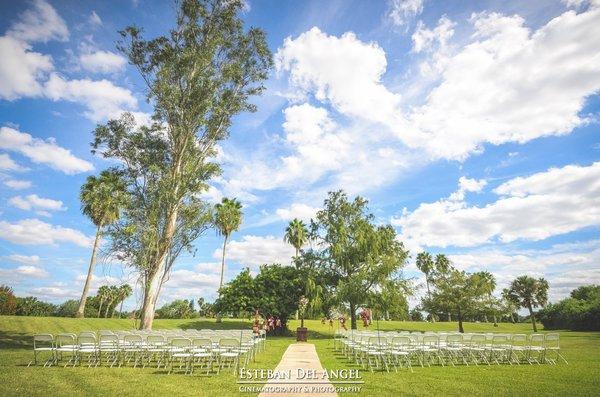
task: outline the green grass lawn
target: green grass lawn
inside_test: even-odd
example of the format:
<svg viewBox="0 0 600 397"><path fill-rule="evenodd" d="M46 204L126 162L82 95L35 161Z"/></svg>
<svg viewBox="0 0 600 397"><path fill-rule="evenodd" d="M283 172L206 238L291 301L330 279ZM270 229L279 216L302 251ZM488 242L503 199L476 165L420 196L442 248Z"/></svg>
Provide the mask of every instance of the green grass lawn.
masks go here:
<svg viewBox="0 0 600 397"><path fill-rule="evenodd" d="M167 375L163 370L132 368L41 368L25 367L31 358L32 334L42 332L54 333L106 329L132 329L134 324L131 320L111 319L85 319L0 316L0 396L95 395L136 395L143 394L189 396L238 395L235 375L229 372L207 376L196 374L189 376L177 374ZM576 396L597 395L600 388L600 333L561 332L561 344L569 365L474 366L415 368L413 373L402 371L395 373L360 371L365 383L359 396L436 395L564 395ZM324 367L328 369L358 368L332 349L331 336L334 330L318 321L308 320L310 342L315 344ZM227 328L231 329L250 328L250 321L225 319L222 324L216 324L214 319L191 319L187 320L155 320L155 328ZM288 345L295 340L291 337L269 338L266 351L258 355L254 368L274 368ZM378 327L383 330L456 330L456 323L380 322ZM500 324L499 328L488 324L465 323L466 332L530 332L530 324ZM292 320L288 328L295 329L300 323ZM376 329L375 323L370 329Z"/></svg>

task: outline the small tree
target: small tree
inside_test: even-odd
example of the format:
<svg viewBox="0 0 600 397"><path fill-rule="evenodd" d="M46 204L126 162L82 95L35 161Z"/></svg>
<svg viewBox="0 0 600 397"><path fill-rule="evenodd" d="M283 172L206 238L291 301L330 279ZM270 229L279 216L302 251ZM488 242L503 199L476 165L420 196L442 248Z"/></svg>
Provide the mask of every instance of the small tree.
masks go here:
<svg viewBox="0 0 600 397"><path fill-rule="evenodd" d="M285 231L284 237L284 241L292 245L295 249L295 260L297 260L299 256L299 252L302 247L308 240L308 231L303 221L296 218L294 218L287 227Z"/></svg>
<svg viewBox="0 0 600 397"><path fill-rule="evenodd" d="M119 314L121 317L123 310L123 304L126 299L131 295L133 291L131 286L128 284L124 284L119 287L119 295L120 305Z"/></svg>
<svg viewBox="0 0 600 397"><path fill-rule="evenodd" d="M101 316L101 312L103 305L103 304L107 299L109 295L110 291L109 290L109 286L100 286L97 291L97 298L98 296L100 302L99 304L97 317L100 318Z"/></svg>
<svg viewBox="0 0 600 397"><path fill-rule="evenodd" d="M435 265L433 260L431 256L428 252L422 252L417 255L416 262L416 266L425 276L426 285L427 291L427 297L431 300L430 280L432 276L435 269ZM435 324L435 315L432 313L430 313L431 321Z"/></svg>
<svg viewBox="0 0 600 397"><path fill-rule="evenodd" d="M537 332L537 328L535 314L533 308L538 307L542 307L546 305L549 297L547 295L549 286L547 281L543 278L536 279L529 276L521 276L512 281L509 291L510 299L521 307L527 308L529 312L534 332Z"/></svg>
<svg viewBox="0 0 600 397"><path fill-rule="evenodd" d="M447 273L438 275L433 281L435 288L430 297L423 300L423 306L428 312L435 311L447 312L455 314L458 324L458 328L459 332L464 333L463 322L466 316L472 315L477 313L479 308L479 302L485 294L485 287L481 280L477 275L464 272L450 267Z"/></svg>
<svg viewBox="0 0 600 397"><path fill-rule="evenodd" d="M118 219L121 210L127 202L127 196L125 184L121 178L120 173L114 170L104 170L98 177L94 176L89 176L83 186L81 187L80 198L82 204L81 208L83 213L90 218L96 227L96 234L86 280L75 316L78 317L84 317L85 308L96 262L97 251L104 227L113 223Z"/></svg>

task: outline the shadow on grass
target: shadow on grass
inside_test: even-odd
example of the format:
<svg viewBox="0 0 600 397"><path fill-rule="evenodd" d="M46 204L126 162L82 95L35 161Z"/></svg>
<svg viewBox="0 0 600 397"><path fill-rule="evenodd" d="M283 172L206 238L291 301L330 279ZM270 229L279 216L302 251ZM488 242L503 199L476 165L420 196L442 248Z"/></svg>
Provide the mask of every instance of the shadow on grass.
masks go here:
<svg viewBox="0 0 600 397"><path fill-rule="evenodd" d="M25 333L18 333L12 332L0 331L0 348L15 349L31 349L33 346L33 339L32 335Z"/></svg>

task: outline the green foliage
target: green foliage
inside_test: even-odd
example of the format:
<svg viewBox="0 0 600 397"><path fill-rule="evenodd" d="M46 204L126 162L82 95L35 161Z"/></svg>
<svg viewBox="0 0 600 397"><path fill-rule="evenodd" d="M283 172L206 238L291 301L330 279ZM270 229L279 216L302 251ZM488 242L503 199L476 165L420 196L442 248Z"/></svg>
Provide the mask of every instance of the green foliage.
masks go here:
<svg viewBox="0 0 600 397"><path fill-rule="evenodd" d="M448 271L439 274L431 281L435 288L430 297L423 300L423 308L431 313L437 312L450 313L457 317L459 332L464 332L463 322L467 316L471 316L478 313L480 309L479 303L484 296L487 296L488 286L478 274L471 274L458 270L449 265Z"/></svg>
<svg viewBox="0 0 600 397"><path fill-rule="evenodd" d="M560 329L600 331L600 285L589 285L580 287L572 291L569 297L555 304L550 304L538 312L538 316L545 329Z"/></svg>
<svg viewBox="0 0 600 397"><path fill-rule="evenodd" d="M156 315L160 318L173 319L185 319L189 318L196 317L196 313L194 309L194 300L176 300L166 304L156 311Z"/></svg>
<svg viewBox="0 0 600 397"><path fill-rule="evenodd" d="M424 319L423 315L420 310L417 309L419 308L413 308L410 312L409 314L411 322L412 321L423 321Z"/></svg>
<svg viewBox="0 0 600 397"><path fill-rule="evenodd" d="M298 302L305 290L304 273L294 267L274 264L270 265L262 265L258 274L253 278L247 268L222 288L220 296L215 303L215 310L225 313L230 313L236 316L242 313L253 313L256 309L265 317L272 315L280 318L285 327L286 320L298 309Z"/></svg>
<svg viewBox="0 0 600 397"><path fill-rule="evenodd" d="M528 276L521 276L513 280L509 289L508 296L510 300L521 307L527 308L530 314L534 331L537 332L536 320L533 308L541 306L545 306L548 300L548 290L549 286L547 282L544 278L535 279Z"/></svg>
<svg viewBox="0 0 600 397"><path fill-rule="evenodd" d="M12 315L16 313L17 309L17 300L14 294L12 289L8 286L4 285L0 285L0 315Z"/></svg>
<svg viewBox="0 0 600 397"><path fill-rule="evenodd" d="M222 252L222 260L219 289L222 287L225 267L225 255L227 242L232 232L237 231L241 225L243 216L241 203L235 199L222 198L222 202L215 205L215 216L214 223L217 230L224 238Z"/></svg>
<svg viewBox="0 0 600 397"><path fill-rule="evenodd" d="M212 208L200 199L200 194L208 188L207 182L221 171L214 161L217 142L227 138L232 117L240 112L256 110L249 98L262 92L272 63L264 32L256 27L246 30L240 16L242 1L182 0L178 5L176 25L168 34L148 40L143 38L141 29L132 25L122 31L118 48L139 71L147 89L147 99L154 107L151 126L137 126L132 116L127 115L97 127L92 148L104 156L118 161L131 198L120 221L110 228L111 251L127 264L139 270L145 283L141 323L142 328L151 328L155 303L162 285L181 250L193 250L192 242L212 225Z"/></svg>
<svg viewBox="0 0 600 397"><path fill-rule="evenodd" d="M21 298L17 296L17 309L15 314L21 316L42 316L42 317L54 315L56 310L56 315L61 316L61 314L57 312L57 307L53 304L44 302L32 296ZM73 312L69 315L71 316L75 313Z"/></svg>
<svg viewBox="0 0 600 397"><path fill-rule="evenodd" d="M66 301L62 304L57 307L56 310L56 315L60 317L73 317L77 311L79 302L76 300L71 299Z"/></svg>
<svg viewBox="0 0 600 397"><path fill-rule="evenodd" d="M308 240L308 231L303 221L295 218L287 225L284 236L284 241L288 243L294 247L296 251L296 259L298 258L300 249Z"/></svg>
<svg viewBox="0 0 600 397"><path fill-rule="evenodd" d="M82 185L80 193L81 209L84 215L88 216L97 227L101 228L116 221L119 217L121 209L126 205L128 198L125 184L121 176L121 172L115 169L103 170L98 177L94 176L88 176L84 185Z"/></svg>
<svg viewBox="0 0 600 397"><path fill-rule="evenodd" d="M337 301L349 305L352 329L356 327L356 308L367 302L369 294L378 290L386 281L399 278L399 270L403 267L408 254L401 243L397 241L394 228L390 225L378 226L374 225L374 216L368 212L367 201L359 196L350 202L343 191L330 192L324 203L323 209L319 211L311 222L309 238L315 242L315 247L305 255L315 262L315 266L324 270L331 276L327 278L330 287L334 290Z"/></svg>

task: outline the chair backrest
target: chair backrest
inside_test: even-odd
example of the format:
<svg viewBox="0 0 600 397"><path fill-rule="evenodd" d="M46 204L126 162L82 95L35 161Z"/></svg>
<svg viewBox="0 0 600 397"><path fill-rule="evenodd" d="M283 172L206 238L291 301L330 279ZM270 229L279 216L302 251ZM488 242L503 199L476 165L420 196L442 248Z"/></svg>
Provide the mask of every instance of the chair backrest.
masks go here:
<svg viewBox="0 0 600 397"><path fill-rule="evenodd" d="M68 346L72 346L74 350L76 346L76 337L74 334L70 333L61 333L56 336L56 343L58 347Z"/></svg>
<svg viewBox="0 0 600 397"><path fill-rule="evenodd" d="M472 334L470 340L471 344L476 345L478 345L485 344L486 340L486 335L482 334Z"/></svg>
<svg viewBox="0 0 600 397"><path fill-rule="evenodd" d="M549 333L545 335L546 348L547 347L559 348L560 347L559 334L557 333Z"/></svg>
<svg viewBox="0 0 600 397"><path fill-rule="evenodd" d="M492 336L492 344L495 345L504 345L508 343L508 336L506 335L500 334L496 334Z"/></svg>
<svg viewBox="0 0 600 397"><path fill-rule="evenodd" d="M446 337L446 343L449 345L457 345L461 344L463 340L463 336L460 334L448 334Z"/></svg>
<svg viewBox="0 0 600 397"><path fill-rule="evenodd" d="M378 347L386 345L386 338L382 336L368 336L367 341L368 345L372 347Z"/></svg>
<svg viewBox="0 0 600 397"><path fill-rule="evenodd" d="M223 348L229 348L238 347L240 343L238 339L232 338L221 338L219 341L219 346Z"/></svg>
<svg viewBox="0 0 600 397"><path fill-rule="evenodd" d="M161 345L165 343L165 337L162 335L148 335L146 338L146 342L151 345Z"/></svg>
<svg viewBox="0 0 600 397"><path fill-rule="evenodd" d="M117 335L113 334L100 334L99 339L99 345L102 347L114 346L118 345L119 341Z"/></svg>
<svg viewBox="0 0 600 397"><path fill-rule="evenodd" d="M35 334L33 337L33 345L34 349L40 345L42 346L40 347L53 347L55 342L54 337L52 334Z"/></svg>
<svg viewBox="0 0 600 397"><path fill-rule="evenodd" d="M511 343L513 346L524 347L527 345L527 335L525 334L515 334L511 335Z"/></svg>
<svg viewBox="0 0 600 397"><path fill-rule="evenodd" d="M392 343L393 347L407 347L411 345L411 338L408 336L396 336L392 338Z"/></svg>
<svg viewBox="0 0 600 397"><path fill-rule="evenodd" d="M199 338L195 337L197 338L192 339L192 345L195 347L200 347L209 349L212 347L212 343L210 339L211 338Z"/></svg>
<svg viewBox="0 0 600 397"><path fill-rule="evenodd" d="M190 347L191 345L191 341L189 338L179 337L174 337L176 338L172 338L170 344L174 347Z"/></svg>
<svg viewBox="0 0 600 397"><path fill-rule="evenodd" d="M129 334L127 334L123 336L123 341L127 344L141 344L143 341L143 339L141 335Z"/></svg>
<svg viewBox="0 0 600 397"><path fill-rule="evenodd" d="M531 346L534 346L541 347L544 345L544 341L545 339L544 334L531 334L529 338Z"/></svg>
<svg viewBox="0 0 600 397"><path fill-rule="evenodd" d="M77 339L78 344L82 346L92 346L96 345L97 341L95 335L85 334L80 334Z"/></svg>
<svg viewBox="0 0 600 397"><path fill-rule="evenodd" d="M439 339L438 335L428 334L427 334L423 336L423 345L432 346L437 346L439 343Z"/></svg>
<svg viewBox="0 0 600 397"><path fill-rule="evenodd" d="M92 331L83 331L79 333L79 336L92 337L96 338L96 333Z"/></svg>

